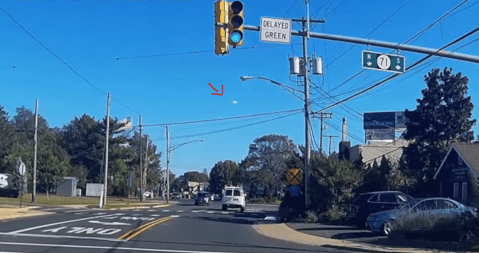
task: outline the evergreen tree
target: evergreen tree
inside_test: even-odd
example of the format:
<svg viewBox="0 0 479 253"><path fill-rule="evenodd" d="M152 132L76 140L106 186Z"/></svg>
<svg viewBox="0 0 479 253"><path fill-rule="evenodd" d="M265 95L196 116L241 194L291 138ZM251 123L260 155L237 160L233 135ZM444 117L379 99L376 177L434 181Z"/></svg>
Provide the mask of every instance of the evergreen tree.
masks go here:
<svg viewBox="0 0 479 253"><path fill-rule="evenodd" d="M437 189L433 177L448 149L454 141L465 142L473 140L473 132L470 130L477 120L471 120L473 106L470 95L466 97L468 90L468 77L463 77L461 73L453 74L451 68L445 68L442 72L438 69L434 69L425 76L426 88L422 90L423 98L417 100L417 108L413 111L406 110L405 116L408 120L407 127L403 137L411 142L403 152L404 162L404 166L401 166L407 176L417 179L417 183L413 189L417 196L436 195Z"/></svg>

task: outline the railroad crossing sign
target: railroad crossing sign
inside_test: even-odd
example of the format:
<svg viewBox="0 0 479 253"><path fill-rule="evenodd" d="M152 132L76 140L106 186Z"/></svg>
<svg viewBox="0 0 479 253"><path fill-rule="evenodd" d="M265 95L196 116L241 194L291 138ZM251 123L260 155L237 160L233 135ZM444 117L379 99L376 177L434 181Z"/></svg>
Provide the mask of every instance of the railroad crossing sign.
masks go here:
<svg viewBox="0 0 479 253"><path fill-rule="evenodd" d="M400 55L384 54L375 52L367 51L362 51L362 65L364 68L380 70L398 73L405 73L405 57Z"/></svg>
<svg viewBox="0 0 479 253"><path fill-rule="evenodd" d="M302 173L300 169L295 168L287 171L287 180L289 184L293 185L297 185L301 183L303 178L302 177Z"/></svg>

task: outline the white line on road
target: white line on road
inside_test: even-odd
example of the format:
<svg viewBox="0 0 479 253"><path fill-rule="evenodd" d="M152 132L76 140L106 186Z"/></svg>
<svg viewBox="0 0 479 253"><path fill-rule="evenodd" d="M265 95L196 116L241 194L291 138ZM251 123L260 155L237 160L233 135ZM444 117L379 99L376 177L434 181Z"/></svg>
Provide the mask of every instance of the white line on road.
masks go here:
<svg viewBox="0 0 479 253"><path fill-rule="evenodd" d="M150 216L156 217L161 216L157 214L153 214L153 215Z"/></svg>
<svg viewBox="0 0 479 253"><path fill-rule="evenodd" d="M163 210L163 212L169 212L171 210Z"/></svg>
<svg viewBox="0 0 479 253"><path fill-rule="evenodd" d="M214 211L208 211L206 212L210 214L215 213Z"/></svg>
<svg viewBox="0 0 479 253"><path fill-rule="evenodd" d="M195 210L191 212L195 213L198 213L200 211L198 210Z"/></svg>
<svg viewBox="0 0 479 253"><path fill-rule="evenodd" d="M54 235L34 234L15 234L14 236L32 237L49 238L59 238L78 239L97 240L112 241L117 242L122 241L115 238L105 238L97 237L77 236L70 236L58 235ZM0 235L12 235L8 233L1 233L0 231Z"/></svg>
<svg viewBox="0 0 479 253"><path fill-rule="evenodd" d="M184 212L184 210L179 210L176 212Z"/></svg>
<svg viewBox="0 0 479 253"><path fill-rule="evenodd" d="M116 250L129 251L135 251L158 252L164 252L187 253L220 253L220 252L208 251L199 251L177 250L158 249L148 248L139 248L119 247L97 246L75 245L52 244L47 244L27 243L23 242L19 243L13 242L0 242L0 244L9 245L29 246L50 247L56 247L71 248L94 249ZM221 252L222 253L229 253L227 252Z"/></svg>
<svg viewBox="0 0 479 253"><path fill-rule="evenodd" d="M60 222L52 223L34 227L28 228L7 233L10 234L16 234L41 228L57 225L75 222L80 221L93 219L97 219L103 217L108 217L117 215L115 214L111 214L109 215L97 216L84 218L71 220Z"/></svg>
<svg viewBox="0 0 479 253"><path fill-rule="evenodd" d="M93 210L87 209L83 210L79 210L65 211L65 213L69 213L76 212L74 213L83 212L88 212Z"/></svg>
<svg viewBox="0 0 479 253"><path fill-rule="evenodd" d="M228 212L220 212L223 214L231 214Z"/></svg>
<svg viewBox="0 0 479 253"><path fill-rule="evenodd" d="M156 211L153 209L149 209L151 210L147 210L150 212Z"/></svg>

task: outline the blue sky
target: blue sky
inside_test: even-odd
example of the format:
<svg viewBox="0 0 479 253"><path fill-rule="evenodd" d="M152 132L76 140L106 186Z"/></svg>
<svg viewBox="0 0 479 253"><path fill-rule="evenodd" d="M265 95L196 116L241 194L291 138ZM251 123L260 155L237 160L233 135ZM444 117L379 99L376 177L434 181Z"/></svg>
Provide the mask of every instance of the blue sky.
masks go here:
<svg viewBox="0 0 479 253"><path fill-rule="evenodd" d="M1 82L0 103L13 118L17 107L24 106L34 111L35 99L39 99L39 111L51 127L61 127L77 117L87 114L99 119L105 116L107 92L112 94L110 115L121 119L132 115L136 127L140 114L145 125L223 118L297 109L303 108L303 102L282 89L268 82L259 80L241 81L239 76L246 75L267 77L299 89L304 89L289 72L288 55L302 56L301 37L293 36L291 45L260 42L259 32L245 31L244 45L224 56L214 55L214 0L163 0L113 1L86 0L26 1L0 0L0 6L26 30L51 51L47 50L9 18L4 12L0 11L0 66ZM310 6L310 13L326 19L326 23L312 26L314 32L356 37L364 37L382 23L368 38L398 43L404 42L462 2L457 0L391 1L312 0ZM249 145L257 138L271 133L289 136L296 144L304 144L304 114L298 114L246 127L242 126L276 118L287 114L197 124L173 125L169 127L173 145L199 139L205 141L184 145L171 154L171 169L177 176L192 170L211 169L219 160L233 160L239 162L247 155ZM344 104L360 113L371 112L413 110L424 86L424 75L433 68L451 67L469 78L469 94L476 105L479 98L479 69L477 63L436 58L371 91ZM361 71L361 52L368 47L358 44L342 57L334 60L351 47L350 43L310 39L308 51L324 58L324 76L312 76L312 110L317 111L333 103L317 90L321 88L339 99L352 95L352 91L367 87L392 73L369 70L334 90L341 83ZM421 36L408 44L437 49L476 28L479 11L478 1L471 0L429 29ZM244 19L247 25L260 25L260 17L302 18L306 13L304 1L244 0ZM337 106L328 111L333 113L333 119L327 120L328 128L323 134L340 136L341 119L346 116L352 145L360 144L364 139L361 116L347 107ZM149 126L144 129L161 151L165 150L165 126ZM465 54L479 55L477 48L479 43L475 42L456 51ZM407 67L425 55L403 51ZM312 119L315 141L312 148L317 149L319 130L319 119ZM478 38L478 33L445 50L451 51ZM209 82L218 90L224 84L224 96L213 96ZM389 53L391 49L371 47L372 51ZM339 138L334 138L333 149L337 150ZM477 118L479 110L477 105L473 112L473 118ZM300 24L294 24L293 29L300 30ZM162 155L162 167L167 165ZM60 58L68 67L54 56L51 52Z"/></svg>

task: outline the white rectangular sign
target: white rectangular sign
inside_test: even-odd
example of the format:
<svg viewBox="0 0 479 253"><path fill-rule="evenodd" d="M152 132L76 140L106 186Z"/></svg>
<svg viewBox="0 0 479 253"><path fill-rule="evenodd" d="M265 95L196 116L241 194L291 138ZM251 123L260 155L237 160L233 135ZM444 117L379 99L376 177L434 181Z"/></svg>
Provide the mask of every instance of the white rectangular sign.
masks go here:
<svg viewBox="0 0 479 253"><path fill-rule="evenodd" d="M395 129L393 128L389 128L391 129L365 129L366 134L366 140L395 140Z"/></svg>
<svg viewBox="0 0 479 253"><path fill-rule="evenodd" d="M291 41L291 20L272 18L261 17L261 21L260 32L261 33L260 38L261 41L274 42L281 43L285 43L289 44Z"/></svg>

